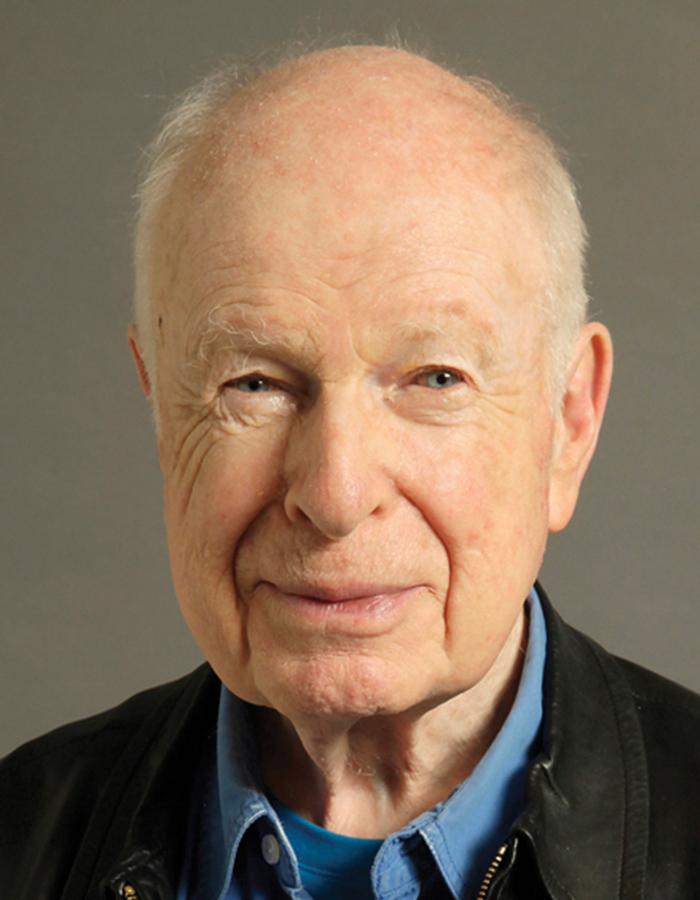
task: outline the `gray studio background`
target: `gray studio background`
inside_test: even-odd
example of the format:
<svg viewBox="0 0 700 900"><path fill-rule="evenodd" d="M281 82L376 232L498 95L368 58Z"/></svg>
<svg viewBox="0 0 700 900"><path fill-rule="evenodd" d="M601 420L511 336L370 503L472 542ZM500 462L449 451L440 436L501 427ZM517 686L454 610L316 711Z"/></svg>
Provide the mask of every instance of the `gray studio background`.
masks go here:
<svg viewBox="0 0 700 900"><path fill-rule="evenodd" d="M67 720L111 706L135 691L186 672L201 660L178 613L170 583L160 512L159 475L147 409L138 388L125 340L131 291L130 228L138 156L170 98L224 56L255 52L290 38L351 32L378 40L394 25L404 38L431 47L438 58L494 80L538 110L554 137L568 149L591 233L590 278L594 314L610 325L617 344L616 378L602 439L572 526L550 543L543 581L564 617L616 651L700 690L698 580L699 315L697 264L700 235L700 11L694 2L455 0L331 3L309 0L9 2L1 10L0 67L2 258L2 526L0 660L0 755L18 743Z"/></svg>

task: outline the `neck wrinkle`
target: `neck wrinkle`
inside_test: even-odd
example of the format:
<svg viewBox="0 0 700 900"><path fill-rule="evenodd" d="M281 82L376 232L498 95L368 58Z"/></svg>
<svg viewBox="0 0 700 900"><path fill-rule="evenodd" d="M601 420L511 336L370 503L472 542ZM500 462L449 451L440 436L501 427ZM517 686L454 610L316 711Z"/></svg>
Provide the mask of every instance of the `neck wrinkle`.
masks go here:
<svg viewBox="0 0 700 900"><path fill-rule="evenodd" d="M332 733L325 722L320 730L301 729L274 710L259 708L257 717L266 787L287 807L317 825L346 836L383 839L438 803L443 802L472 772L493 741L510 712L518 689L527 645L528 616L524 607L493 665L476 686L428 709L387 717L356 721Z"/></svg>

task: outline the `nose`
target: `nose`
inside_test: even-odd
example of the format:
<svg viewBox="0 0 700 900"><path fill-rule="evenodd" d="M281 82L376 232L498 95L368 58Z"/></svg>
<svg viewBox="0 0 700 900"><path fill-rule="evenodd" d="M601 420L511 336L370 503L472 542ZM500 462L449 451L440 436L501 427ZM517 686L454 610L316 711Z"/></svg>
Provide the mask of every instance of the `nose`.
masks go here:
<svg viewBox="0 0 700 900"><path fill-rule="evenodd" d="M338 540L348 535L369 517L385 512L392 500L393 484L386 467L387 443L376 423L376 415L359 409L348 396L344 402L340 399L319 398L313 409L307 412L290 434L285 454L285 473L286 489L284 504L285 513L291 522L309 522L328 539Z"/></svg>

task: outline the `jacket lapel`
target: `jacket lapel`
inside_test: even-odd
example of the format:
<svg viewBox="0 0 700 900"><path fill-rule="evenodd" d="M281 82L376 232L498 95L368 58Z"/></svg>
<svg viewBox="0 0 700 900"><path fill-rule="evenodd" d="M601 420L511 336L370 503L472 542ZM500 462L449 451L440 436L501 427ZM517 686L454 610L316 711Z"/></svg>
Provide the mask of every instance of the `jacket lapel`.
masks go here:
<svg viewBox="0 0 700 900"><path fill-rule="evenodd" d="M542 880L552 898L563 900L597 898L635 900L642 898L648 828L648 792L646 762L641 730L632 694L614 658L560 619L538 584L547 623L548 651L544 690L543 752L530 769L526 812L516 827L531 844Z"/></svg>

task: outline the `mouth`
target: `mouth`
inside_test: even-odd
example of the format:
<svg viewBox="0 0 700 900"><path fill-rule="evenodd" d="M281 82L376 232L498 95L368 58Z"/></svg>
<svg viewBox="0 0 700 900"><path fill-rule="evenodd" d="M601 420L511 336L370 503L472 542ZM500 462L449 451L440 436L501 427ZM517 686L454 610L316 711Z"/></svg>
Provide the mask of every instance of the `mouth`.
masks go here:
<svg viewBox="0 0 700 900"><path fill-rule="evenodd" d="M327 587L318 585L297 583L288 585L269 582L260 582L264 584L269 584L281 593L289 596L298 597L321 603L345 603L395 595L404 591L412 589L416 585L400 585L384 583L377 583L357 582L339 586Z"/></svg>
<svg viewBox="0 0 700 900"><path fill-rule="evenodd" d="M313 584L288 584L280 585L261 580L258 586L287 612L298 618L331 624L334 620L346 627L361 627L365 625L385 623L399 615L402 608L423 585L402 585L382 583L356 583L330 587Z"/></svg>

